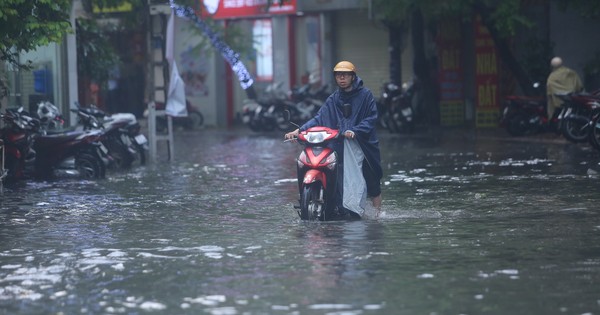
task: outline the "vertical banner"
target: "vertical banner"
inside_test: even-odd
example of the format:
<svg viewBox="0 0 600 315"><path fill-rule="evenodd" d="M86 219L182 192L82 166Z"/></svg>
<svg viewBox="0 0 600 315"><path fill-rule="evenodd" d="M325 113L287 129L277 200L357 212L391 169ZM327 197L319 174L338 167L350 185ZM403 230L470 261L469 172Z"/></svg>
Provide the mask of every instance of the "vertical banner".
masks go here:
<svg viewBox="0 0 600 315"><path fill-rule="evenodd" d="M487 28L483 25L479 16L474 21L475 35L475 48L476 64L475 71L476 93L476 127L494 127L498 126L500 114L499 79L499 72L496 47L492 38Z"/></svg>
<svg viewBox="0 0 600 315"><path fill-rule="evenodd" d="M462 39L459 19L447 19L439 23L437 43L439 60L438 77L440 89L440 121L443 126L450 126L463 125L465 118L464 89L462 59L461 53Z"/></svg>
<svg viewBox="0 0 600 315"><path fill-rule="evenodd" d="M219 35L215 32L201 19L197 16L195 11L192 8L178 5L172 0L170 0L170 6L175 14L179 17L187 19L195 23L196 26L200 28L209 39L213 47L219 51L224 59L228 62L233 72L237 74L240 85L245 90L251 87L254 82L252 76L240 59L239 54L231 49L226 43L222 41Z"/></svg>

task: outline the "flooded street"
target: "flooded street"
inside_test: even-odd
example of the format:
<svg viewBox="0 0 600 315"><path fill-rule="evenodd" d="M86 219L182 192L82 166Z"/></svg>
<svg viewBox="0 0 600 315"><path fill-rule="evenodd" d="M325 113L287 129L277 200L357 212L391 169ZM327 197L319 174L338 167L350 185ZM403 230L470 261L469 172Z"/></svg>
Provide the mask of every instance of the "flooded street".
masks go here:
<svg viewBox="0 0 600 315"><path fill-rule="evenodd" d="M49 182L27 182L4 187L0 201L0 314L408 314L600 314L600 224L599 189L600 155L586 144L574 145L550 135L521 139L509 139L500 132L448 131L411 136L380 133L384 173L383 184L383 216L350 222L310 223L300 221L293 207L298 198L295 160L301 146L283 142L283 134L260 135L245 129L178 132L175 139L176 162L137 167L127 172L109 172L105 181L82 181L71 178Z"/></svg>

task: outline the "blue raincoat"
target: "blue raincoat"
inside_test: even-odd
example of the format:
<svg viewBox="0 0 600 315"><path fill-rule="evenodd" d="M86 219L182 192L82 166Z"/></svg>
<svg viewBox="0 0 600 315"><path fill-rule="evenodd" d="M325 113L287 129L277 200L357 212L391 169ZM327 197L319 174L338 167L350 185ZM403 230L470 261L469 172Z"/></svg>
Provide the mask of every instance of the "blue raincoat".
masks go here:
<svg viewBox="0 0 600 315"><path fill-rule="evenodd" d="M371 91L363 86L363 82L361 78L356 76L353 85L353 89L349 92L338 89L328 97L325 103L314 117L299 128L301 132L313 126L322 126L337 129L342 133L349 130L354 132L357 140L365 156L365 162L363 168L363 173L369 172L368 178L378 181L382 178L382 170L380 160L379 140L376 134L377 108L375 99ZM343 158L343 141L335 143L333 148L338 154L338 158ZM349 118L344 118L343 104L351 104L351 112Z"/></svg>

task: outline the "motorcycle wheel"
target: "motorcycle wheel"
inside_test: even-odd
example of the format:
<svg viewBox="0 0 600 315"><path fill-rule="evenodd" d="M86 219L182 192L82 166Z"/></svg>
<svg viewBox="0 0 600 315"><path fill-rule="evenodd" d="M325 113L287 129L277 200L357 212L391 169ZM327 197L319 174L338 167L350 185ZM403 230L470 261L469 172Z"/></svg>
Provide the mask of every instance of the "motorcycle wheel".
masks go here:
<svg viewBox="0 0 600 315"><path fill-rule="evenodd" d="M146 163L146 155L145 150L143 146L138 144L135 144L134 146L139 155L139 159L140 165L145 165Z"/></svg>
<svg viewBox="0 0 600 315"><path fill-rule="evenodd" d="M117 140L112 139L109 141L107 141L103 144L107 147L109 154L113 159L114 163L112 164L118 169L128 169L134 162L135 158L132 154L128 149L126 145Z"/></svg>
<svg viewBox="0 0 600 315"><path fill-rule="evenodd" d="M302 220L306 220L313 221L317 220L324 221L325 201L325 190L320 182L316 182L311 184L304 186L301 198L299 215Z"/></svg>
<svg viewBox="0 0 600 315"><path fill-rule="evenodd" d="M508 119L506 125L506 129L508 133L512 136L516 137L525 135L527 132L527 122L528 120L526 116L522 114L516 114Z"/></svg>
<svg viewBox="0 0 600 315"><path fill-rule="evenodd" d="M200 112L194 111L188 113L188 116L186 121L184 125L184 129L188 130L192 130L200 128L203 124L204 122L204 118L203 116Z"/></svg>
<svg viewBox="0 0 600 315"><path fill-rule="evenodd" d="M17 181L15 180L21 179L19 175L17 174L17 170L19 167L19 161L11 155L7 154L5 157L4 165L4 169L6 172L6 177L3 179L8 182Z"/></svg>
<svg viewBox="0 0 600 315"><path fill-rule="evenodd" d="M98 179L105 178L106 171L106 167L103 162L101 158L95 155L88 153L84 153L76 157L75 166L81 177L87 179Z"/></svg>
<svg viewBox="0 0 600 315"><path fill-rule="evenodd" d="M589 118L585 118L589 116L582 111L576 111L570 115L570 117L565 118L562 124L562 135L568 140L574 143L582 143L587 141L591 131Z"/></svg>
<svg viewBox="0 0 600 315"><path fill-rule="evenodd" d="M401 122L397 116L398 114L393 114L389 116L388 121L388 127L390 132L393 133L400 133L402 124Z"/></svg>
<svg viewBox="0 0 600 315"><path fill-rule="evenodd" d="M248 124L249 128L253 131L256 132L258 132L262 131L262 127L258 120L253 118L252 117L250 121Z"/></svg>
<svg viewBox="0 0 600 315"><path fill-rule="evenodd" d="M598 114L593 118L591 126L593 126L592 127L590 131L589 140L590 143L595 149L600 150L600 114Z"/></svg>

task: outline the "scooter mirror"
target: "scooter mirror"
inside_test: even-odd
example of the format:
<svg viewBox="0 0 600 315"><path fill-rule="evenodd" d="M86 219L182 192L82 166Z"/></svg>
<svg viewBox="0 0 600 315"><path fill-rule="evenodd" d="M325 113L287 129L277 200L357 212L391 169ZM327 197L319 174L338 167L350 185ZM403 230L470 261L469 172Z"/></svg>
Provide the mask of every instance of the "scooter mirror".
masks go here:
<svg viewBox="0 0 600 315"><path fill-rule="evenodd" d="M298 128L300 127L300 126L292 121L291 120L291 112L287 109L285 110L284 111L284 117L285 121L290 123Z"/></svg>

